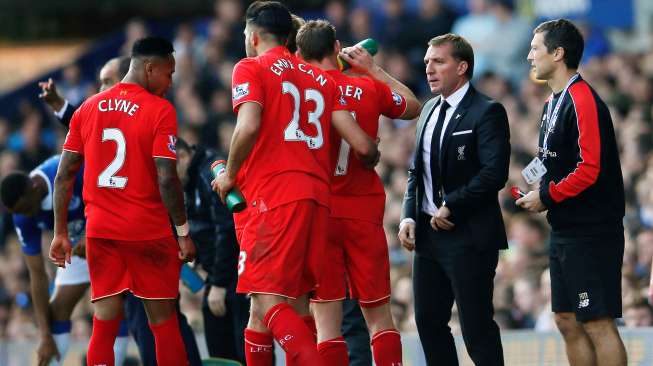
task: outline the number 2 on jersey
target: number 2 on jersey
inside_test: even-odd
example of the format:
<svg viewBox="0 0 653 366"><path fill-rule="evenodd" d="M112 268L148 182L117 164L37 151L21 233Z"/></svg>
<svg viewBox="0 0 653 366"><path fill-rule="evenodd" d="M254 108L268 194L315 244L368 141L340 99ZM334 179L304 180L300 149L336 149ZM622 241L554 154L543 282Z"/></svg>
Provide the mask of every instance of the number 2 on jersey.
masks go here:
<svg viewBox="0 0 653 366"><path fill-rule="evenodd" d="M124 163L126 154L126 141L124 135L120 129L116 128L104 128L102 135L102 143L111 140L116 142L116 154L113 160L98 177L98 186L108 188L118 188L122 189L126 186L128 178L114 175L122 168Z"/></svg>
<svg viewBox="0 0 653 366"><path fill-rule="evenodd" d="M301 129L299 125L299 117L301 97L299 89L292 82L284 81L282 84L282 93L289 94L293 97L294 105L292 119L284 131L284 139L287 141L304 141L310 149L318 149L322 147L324 142L321 125L319 120L324 110L324 99L321 93L314 89L306 89L304 95L306 101L311 100L315 101L316 106L314 111L308 113L308 122L316 126L317 132L317 136L308 136Z"/></svg>

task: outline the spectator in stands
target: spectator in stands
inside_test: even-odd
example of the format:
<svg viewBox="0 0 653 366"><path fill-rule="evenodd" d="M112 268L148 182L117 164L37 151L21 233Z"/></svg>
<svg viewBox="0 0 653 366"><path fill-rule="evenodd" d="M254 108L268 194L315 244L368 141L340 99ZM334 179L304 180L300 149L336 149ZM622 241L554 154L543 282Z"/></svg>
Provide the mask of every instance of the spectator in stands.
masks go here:
<svg viewBox="0 0 653 366"><path fill-rule="evenodd" d="M405 51L411 48L413 39L413 35L409 31L413 17L409 17L404 10L404 0L385 0L383 7L384 11L378 28L379 40L387 50L400 50ZM420 45L423 48L425 42Z"/></svg>
<svg viewBox="0 0 653 366"><path fill-rule="evenodd" d="M520 277L514 282L513 289L514 303L512 316L516 323L516 327L519 328L531 329L535 327L536 318L541 300L539 295L540 291L539 284L539 278L533 275L525 274Z"/></svg>
<svg viewBox="0 0 653 366"><path fill-rule="evenodd" d="M517 86L522 79L527 76L529 71L528 64L523 62L524 55L528 53L530 38L530 23L523 18L515 14L514 4L514 0L489 0L489 5L490 14L496 19L496 26L495 33L486 41L490 42L484 46L487 51L486 56L490 64L488 69L500 75L504 79L509 80L511 85ZM505 45L511 45L506 48Z"/></svg>
<svg viewBox="0 0 653 366"><path fill-rule="evenodd" d="M644 327L649 327L653 326L653 309L649 303L644 299L642 298L632 304L627 306L624 312L624 316L625 326L629 328Z"/></svg>
<svg viewBox="0 0 653 366"><path fill-rule="evenodd" d="M550 274L547 268L540 276L540 280L539 287L540 291L539 295L540 301L540 307L537 316L535 326L536 331L546 332L555 331L556 329L555 323L551 307L552 307L551 302Z"/></svg>
<svg viewBox="0 0 653 366"><path fill-rule="evenodd" d="M442 0L419 0L419 10L416 15L417 19L411 18L408 33L412 36L409 55L412 64L421 66L421 55L413 57L412 49L419 49L421 53L423 45L427 43L432 38L444 34L449 33L457 16Z"/></svg>
<svg viewBox="0 0 653 366"><path fill-rule="evenodd" d="M467 0L467 6L469 13L457 19L453 24L452 33L458 34L466 38L471 44L475 53L475 68L474 73L477 78L482 75L491 67L488 53L494 45L492 40L497 38L498 21L489 11L487 0ZM500 47L503 49L507 47Z"/></svg>
<svg viewBox="0 0 653 366"><path fill-rule="evenodd" d="M371 23L369 11L366 8L360 7L352 11L349 17L349 23L350 25L352 42L355 43L372 36Z"/></svg>
<svg viewBox="0 0 653 366"><path fill-rule="evenodd" d="M337 37L340 41L343 47L355 44L356 42L351 35L348 14L348 4L343 0L329 0L325 6L325 14L327 19L337 30Z"/></svg>
<svg viewBox="0 0 653 366"><path fill-rule="evenodd" d="M58 83L63 97L75 105L80 105L85 100L89 93L94 94L92 83L87 80L85 80L79 67L77 64L72 64L63 69L63 79Z"/></svg>
<svg viewBox="0 0 653 366"><path fill-rule="evenodd" d="M125 37L125 41L121 49L120 54L123 56L130 56L133 45L137 40L145 37L149 35L149 31L145 21L139 18L133 18L127 22L124 29ZM81 103L75 103L75 105L79 105Z"/></svg>

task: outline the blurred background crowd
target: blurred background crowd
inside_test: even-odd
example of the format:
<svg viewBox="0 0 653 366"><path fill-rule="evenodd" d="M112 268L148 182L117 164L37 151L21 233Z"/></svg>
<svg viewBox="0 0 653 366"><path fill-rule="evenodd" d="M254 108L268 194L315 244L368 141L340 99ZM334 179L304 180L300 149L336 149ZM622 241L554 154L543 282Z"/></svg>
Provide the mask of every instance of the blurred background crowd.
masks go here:
<svg viewBox="0 0 653 366"><path fill-rule="evenodd" d="M374 60L408 86L424 101L431 97L424 76L423 58L428 39L449 32L461 34L473 44L476 60L474 83L478 89L502 103L507 108L511 130L512 160L508 186L517 185L527 188L520 172L535 154L542 106L551 91L531 78L526 57L537 17L533 15L541 1L482 0L457 1L429 0L396 0L354 1L330 0L297 12L306 18L326 17L336 26L338 38L347 46L371 36L379 41L381 50ZM653 245L653 70L653 45L650 40L649 21L637 25L639 31L619 32L586 20L578 22L585 35L586 46L581 73L608 104L616 129L626 190L626 245L623 274L624 325L630 327L653 326L653 316L648 294ZM214 12L210 17L189 18L171 25L177 66L170 98L178 110L179 135L192 144L199 144L227 152L235 121L231 108L230 82L233 65L244 56L243 11L246 4L236 0L218 0L211 7ZM551 314L547 251L548 229L544 216L527 215L515 206L508 190L503 189L501 197L510 249L501 253L495 284L496 319L503 329L554 330ZM398 327L403 331L415 331L412 297L411 254L400 247L397 236L402 200L407 178L407 164L414 149L415 121L381 119L380 134L382 157L377 169L385 184L387 197L384 224L391 257L392 309ZM15 169L28 171L49 156L59 151L65 131L34 93L14 104L9 114L0 103L0 178ZM0 339L16 340L36 338L37 332L31 311L28 275L9 216L0 207ZM97 91L97 69L74 62L63 67L55 80L60 91L75 106ZM119 53L126 55L133 41L153 31L146 17L115 25L124 37ZM201 333L201 297L182 289L182 309L195 329ZM90 303L75 310L72 336L82 339L89 338L91 326ZM633 1L632 13L652 14L645 1Z"/></svg>

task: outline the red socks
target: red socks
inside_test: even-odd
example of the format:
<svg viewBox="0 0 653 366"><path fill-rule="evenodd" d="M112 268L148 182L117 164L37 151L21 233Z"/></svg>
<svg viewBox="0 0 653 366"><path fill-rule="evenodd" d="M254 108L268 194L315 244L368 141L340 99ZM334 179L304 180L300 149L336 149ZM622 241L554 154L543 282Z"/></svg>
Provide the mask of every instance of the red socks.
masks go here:
<svg viewBox="0 0 653 366"><path fill-rule="evenodd" d="M313 335L304 322L291 307L286 303L281 303L272 307L265 316L264 323L271 331L274 337L285 351L287 359L290 359L293 364L300 365L309 365L313 366L324 365L317 351L315 342L313 340Z"/></svg>
<svg viewBox="0 0 653 366"><path fill-rule="evenodd" d="M373 336L371 342L374 361L377 366L402 366L402 351L401 338L399 332L394 329L388 329L378 332Z"/></svg>
<svg viewBox="0 0 653 366"><path fill-rule="evenodd" d="M318 351L323 360L327 365L340 366L348 366L348 354L347 345L343 337L343 336L319 343L317 346Z"/></svg>
<svg viewBox="0 0 653 366"><path fill-rule="evenodd" d="M101 320L93 316L93 326L92 335L89 343L87 355L87 366L114 366L115 361L113 348L115 340L119 330L122 317L118 316L112 320Z"/></svg>
<svg viewBox="0 0 653 366"><path fill-rule="evenodd" d="M246 364L249 366L272 366L273 346L273 338L272 334L259 332L246 328L244 332L245 344L245 352Z"/></svg>
<svg viewBox="0 0 653 366"><path fill-rule="evenodd" d="M180 333L178 320L175 312L167 320L157 325L149 324L155 339L155 343L157 364L160 366L177 366L188 365L188 360L184 344Z"/></svg>

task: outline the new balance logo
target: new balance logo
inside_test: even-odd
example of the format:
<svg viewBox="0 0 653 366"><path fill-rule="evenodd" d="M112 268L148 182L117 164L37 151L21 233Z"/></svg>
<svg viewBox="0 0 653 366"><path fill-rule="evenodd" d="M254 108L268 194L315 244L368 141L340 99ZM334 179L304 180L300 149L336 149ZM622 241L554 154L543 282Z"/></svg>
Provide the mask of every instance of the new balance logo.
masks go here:
<svg viewBox="0 0 653 366"><path fill-rule="evenodd" d="M589 304L590 300L587 292L583 292L578 294L579 298L579 303L578 308L585 308L589 306Z"/></svg>

